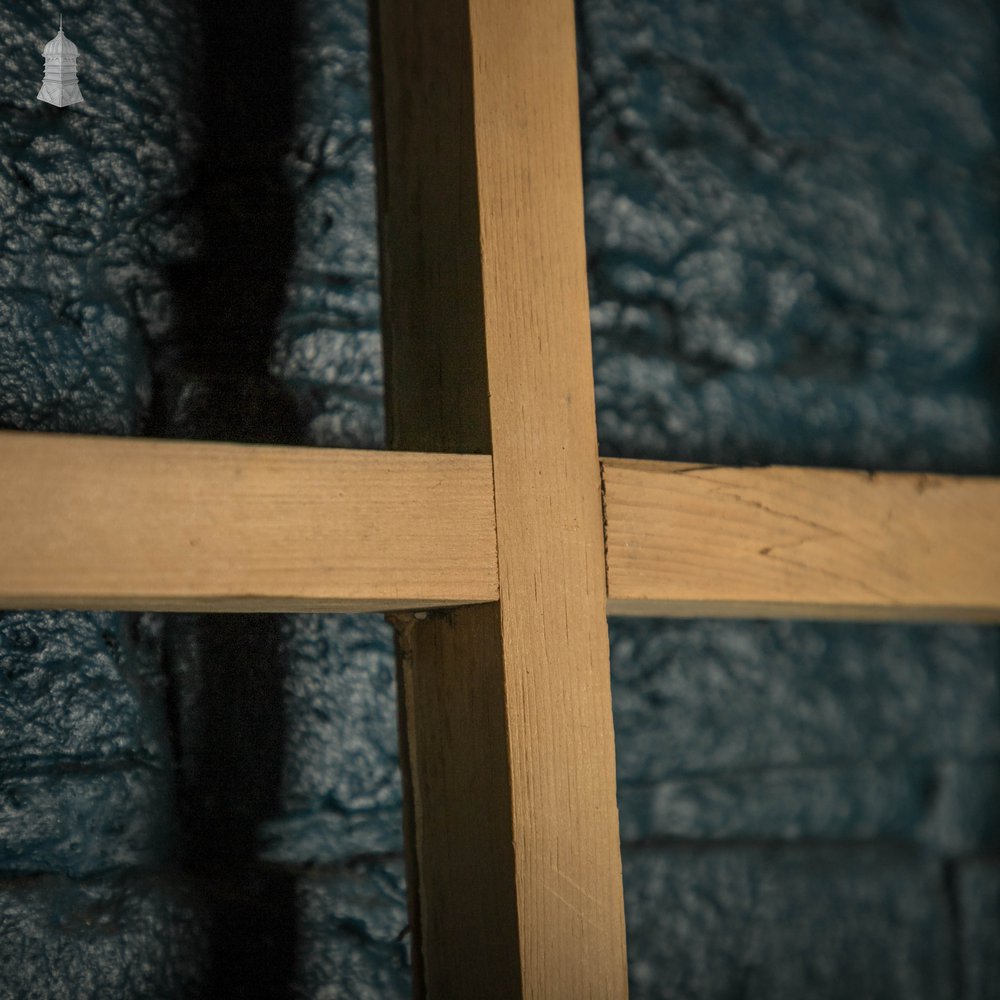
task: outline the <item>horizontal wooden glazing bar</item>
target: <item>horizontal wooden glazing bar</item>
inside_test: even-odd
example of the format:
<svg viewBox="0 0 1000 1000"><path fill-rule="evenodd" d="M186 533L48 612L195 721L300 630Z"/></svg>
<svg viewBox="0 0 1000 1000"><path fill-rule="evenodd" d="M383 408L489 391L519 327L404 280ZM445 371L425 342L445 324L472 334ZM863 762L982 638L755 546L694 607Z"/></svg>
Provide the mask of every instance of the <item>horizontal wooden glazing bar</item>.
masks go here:
<svg viewBox="0 0 1000 1000"><path fill-rule="evenodd" d="M201 611L337 611L417 609L489 602L498 598L491 462L488 456L339 450L0 432L0 607ZM740 468L604 459L604 478L609 614L688 617L710 616L905 621L1000 621L1000 479L775 467Z"/></svg>
<svg viewBox="0 0 1000 1000"><path fill-rule="evenodd" d="M604 459L609 614L905 621L1000 621L1000 479L781 467L737 468Z"/></svg>
<svg viewBox="0 0 1000 1000"><path fill-rule="evenodd" d="M17 433L0 433L0 607L191 611L361 611L448 606L495 601L498 593L491 463L489 456L438 455Z"/></svg>

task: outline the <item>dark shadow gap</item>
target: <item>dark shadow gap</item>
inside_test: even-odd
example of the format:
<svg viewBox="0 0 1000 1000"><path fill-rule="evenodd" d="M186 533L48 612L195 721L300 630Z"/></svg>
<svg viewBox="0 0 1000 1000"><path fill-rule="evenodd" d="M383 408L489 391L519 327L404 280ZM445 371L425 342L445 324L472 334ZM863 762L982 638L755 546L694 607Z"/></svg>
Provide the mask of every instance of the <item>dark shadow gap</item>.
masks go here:
<svg viewBox="0 0 1000 1000"><path fill-rule="evenodd" d="M298 17L295 3L237 3L233 0L183 0L202 43L197 73L190 79L185 101L201 138L191 167L191 184L179 210L191 221L198 240L195 256L169 272L175 324L153 352L153 394L145 432L151 436L282 444L302 443L302 425L293 400L268 369L294 251L294 200L282 168L293 139L296 99L294 54ZM163 633L169 719L177 765L178 864L204 886L211 930L206 946L208 966L199 994L207 997L276 998L291 996L297 947L294 876L257 861L257 829L279 811L287 727L282 690L288 667L281 639L281 615L171 615Z"/></svg>

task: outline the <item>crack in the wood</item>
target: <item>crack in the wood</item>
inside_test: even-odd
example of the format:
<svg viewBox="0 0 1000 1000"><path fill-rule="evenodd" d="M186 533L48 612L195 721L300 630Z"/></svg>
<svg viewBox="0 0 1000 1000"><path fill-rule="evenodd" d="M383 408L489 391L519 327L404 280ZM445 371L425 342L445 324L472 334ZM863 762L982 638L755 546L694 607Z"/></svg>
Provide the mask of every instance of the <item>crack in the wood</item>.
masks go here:
<svg viewBox="0 0 1000 1000"><path fill-rule="evenodd" d="M669 474L676 475L685 475L696 472L710 471L725 468L721 465L717 465L706 464L702 465L696 465L679 468L671 469Z"/></svg>
<svg viewBox="0 0 1000 1000"><path fill-rule="evenodd" d="M758 555L763 556L770 556L776 549L792 549L804 545L809 542L818 541L825 541L830 537L830 533L823 533L823 534L804 536L788 542L776 542L772 544L761 547L758 551Z"/></svg>
<svg viewBox="0 0 1000 1000"><path fill-rule="evenodd" d="M606 595L610 595L610 570L609 547L609 531L607 501L607 487L604 463L599 462L600 495L602 523L605 590Z"/></svg>
<svg viewBox="0 0 1000 1000"><path fill-rule="evenodd" d="M877 599L889 605L894 605L896 600L860 578L844 575L824 567L813 565L791 558L786 554L776 554L776 549L793 549L809 542L839 538L848 540L840 531L812 520L788 512L775 509L760 501L748 498L733 490L743 488L741 484L705 477L704 482L713 487L712 492L730 497L739 503L744 504L780 519L793 521L817 533L788 542L778 542L758 548L758 554L811 572L819 573L842 583L853 584ZM710 466L700 471L698 467L676 471L689 474L720 467ZM703 478L695 475L696 479Z"/></svg>
<svg viewBox="0 0 1000 1000"><path fill-rule="evenodd" d="M707 483L714 487L712 493L727 495L739 503L747 505L780 519L791 520L827 537L843 537L839 531L815 521L784 511L779 510L769 506L761 501L748 498L741 493L730 491L743 488L741 484L712 479L705 479Z"/></svg>
<svg viewBox="0 0 1000 1000"><path fill-rule="evenodd" d="M859 578L845 575L821 566L808 564L798 560L792 559L787 556L776 555L771 557L777 561L788 563L806 571L823 575L839 582L853 584L876 598L888 606L894 606L898 603L896 599L889 595L882 592Z"/></svg>

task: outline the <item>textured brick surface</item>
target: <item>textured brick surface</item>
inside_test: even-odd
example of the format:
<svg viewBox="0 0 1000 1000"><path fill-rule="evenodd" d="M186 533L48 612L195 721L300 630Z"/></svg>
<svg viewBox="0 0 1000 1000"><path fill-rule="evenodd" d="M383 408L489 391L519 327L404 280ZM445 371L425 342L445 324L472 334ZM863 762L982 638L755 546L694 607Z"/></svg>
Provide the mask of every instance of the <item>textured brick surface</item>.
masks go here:
<svg viewBox="0 0 1000 1000"><path fill-rule="evenodd" d="M256 827L260 850L268 861L333 864L360 854L401 849L400 789L396 748L395 667L389 626L374 616L297 615L267 619L274 631L261 637L257 618L176 615L170 620L164 655L177 696L174 714L175 738L180 759L182 790L189 788L191 815L182 826L195 838L206 835L213 824L239 823L252 836ZM219 807L211 817L203 799L207 795Z"/></svg>
<svg viewBox="0 0 1000 1000"><path fill-rule="evenodd" d="M770 462L994 472L1000 459L995 398L998 206L996 128L998 118L997 13L987 0L955 6L920 0L701 3L696 0L588 0L580 6L587 214L601 444L606 453L714 462Z"/></svg>
<svg viewBox="0 0 1000 1000"><path fill-rule="evenodd" d="M67 33L80 47L79 75L86 102L66 111L35 101L42 65L40 50L59 22L55 4L7 5L2 15L2 131L0 141L0 395L0 426L99 433L134 433L149 402L151 387L146 342L171 322L162 263L184 253L192 238L171 206L183 190L186 158L193 148L193 123L178 99L188 62L181 55L194 44L180 6L125 1L102 13L79 4L65 8Z"/></svg>
<svg viewBox="0 0 1000 1000"><path fill-rule="evenodd" d="M17 776L0 778L0 841L5 874L61 871L76 877L129 867L149 867L162 863L168 856L173 830L169 775L143 766L126 767L116 764L105 770L93 767L21 773L14 766L3 769Z"/></svg>
<svg viewBox="0 0 1000 1000"><path fill-rule="evenodd" d="M350 997L368 1000L408 995L408 955L400 934L406 926L405 892L400 864L362 866L339 872L299 876L288 884L289 911L294 917L283 939L247 934L248 942L232 941L218 925L239 911L238 931L267 928L269 915L254 883L228 887L222 895L212 885L168 877L133 876L76 881L50 875L0 884L0 995L28 1000L102 1000L129 997L169 1000L183 996L248 996L236 987L236 960L250 965L258 978L252 985L257 995L320 998ZM220 970L229 967L234 975L228 979Z"/></svg>
<svg viewBox="0 0 1000 1000"><path fill-rule="evenodd" d="M962 924L961 945L963 952L963 977L964 997L968 1000L997 1000L1000 996L1000 860L994 857L986 861L973 861L960 866L956 878Z"/></svg>
<svg viewBox="0 0 1000 1000"><path fill-rule="evenodd" d="M154 433L380 447L382 426L365 4L298 4L261 18L243 4L125 3L63 7L68 35L79 45L84 105L61 112L34 101L42 64L38 49L54 32L56 5L16 6L1 13L0 228L0 427L94 433ZM377 619L14 614L0 618L0 873L0 996L66 997L275 995L380 997L407 994L405 909L400 868L356 867L333 876L298 876L302 865L399 848L391 631ZM205 65L219 65L244 86L210 91ZM255 867L257 851L294 867Z"/></svg>
<svg viewBox="0 0 1000 1000"><path fill-rule="evenodd" d="M1000 473L996 384L998 299L997 10L985 0L943 5L930 0L582 1L579 8L588 240L599 433L605 455ZM382 391L364 3L309 0L285 7L120 0L63 7L87 104L61 111L34 101L56 6L15 4L0 17L0 427L117 434L144 433L358 447L382 447ZM278 995L383 997L408 995L401 865L369 860L401 849L391 631L377 618L4 613L0 620L0 997ZM991 629L615 620L610 631L633 993L637 997L997 997L996 864L974 858L1000 845L1000 636Z"/></svg>
<svg viewBox="0 0 1000 1000"><path fill-rule="evenodd" d="M205 959L205 925L186 890L166 882L129 878L81 882L52 875L4 884L0 899L0 995L28 1000L95 1000L106 997L176 997L198 982Z"/></svg>
<svg viewBox="0 0 1000 1000"><path fill-rule="evenodd" d="M947 854L972 851L1000 844L1000 651L996 629L707 622L696 623L621 622L612 622L612 672L623 837L636 840L652 836L727 838L771 837L911 840Z"/></svg>
<svg viewBox="0 0 1000 1000"><path fill-rule="evenodd" d="M374 207L375 198L367 67L367 14L364 2L332 3L311 0L301 6L301 19L311 38L296 48L299 101L293 155L286 163L295 194L296 245L287 290L287 300L269 362L271 372L290 390L303 414L304 438L312 444L379 449L383 446L382 378Z"/></svg>
<svg viewBox="0 0 1000 1000"><path fill-rule="evenodd" d="M3 679L0 700L0 872L56 872L83 875L129 865L145 865L162 861L168 849L171 821L171 757L164 724L163 685L154 665L143 655L132 631L130 618L109 614L10 613L0 614L0 667Z"/></svg>
<svg viewBox="0 0 1000 1000"><path fill-rule="evenodd" d="M990 4L874 3L616 3L591 0L580 6L585 175L599 432L603 453L712 462L772 462L997 473L1000 469L997 394L997 15ZM941 944L973 915L942 905L940 863L900 864L888 878L855 850L829 854L813 871L810 852L796 854L798 869L720 843L770 840L910 841L939 856L996 848L1000 767L1000 654L996 630L617 620L610 627L623 837L651 845L625 868L634 996L960 996L963 985L989 981L988 917L973 921L960 959ZM762 880L786 919L751 901ZM679 838L720 844L703 856L676 847ZM996 900L983 892L976 913L996 914ZM875 903L862 903L867 880L876 882Z"/></svg>
<svg viewBox="0 0 1000 1000"><path fill-rule="evenodd" d="M619 753L622 772L634 780L654 781L668 774L863 760L884 761L1000 754L1000 637L996 630L959 627L848 626L712 621L679 624L615 621L612 631L612 664L617 719L624 738ZM657 727L657 721L669 717L672 725ZM642 738L627 739L629 732L639 732Z"/></svg>
<svg viewBox="0 0 1000 1000"><path fill-rule="evenodd" d="M728 848L724 850L677 847L624 851L631 990L634 998L742 997L748 1000L770 1000L775 997L855 998L865 997L952 998L953 949L947 900L940 868L932 862L887 849Z"/></svg>
<svg viewBox="0 0 1000 1000"><path fill-rule="evenodd" d="M111 614L68 613L56 615L13 611L0 617L0 639L4 653L2 668L4 697L0 707L0 752L5 767L20 770L36 769L49 764L102 764L117 760L162 762L165 747L158 713L157 679L144 671L145 664L128 637L123 617Z"/></svg>
<svg viewBox="0 0 1000 1000"><path fill-rule="evenodd" d="M374 616L289 616L283 635L290 662L284 688L287 719L281 816L261 827L263 855L272 860L331 863L365 852L401 851L401 792L398 773L396 731L395 664L389 625Z"/></svg>

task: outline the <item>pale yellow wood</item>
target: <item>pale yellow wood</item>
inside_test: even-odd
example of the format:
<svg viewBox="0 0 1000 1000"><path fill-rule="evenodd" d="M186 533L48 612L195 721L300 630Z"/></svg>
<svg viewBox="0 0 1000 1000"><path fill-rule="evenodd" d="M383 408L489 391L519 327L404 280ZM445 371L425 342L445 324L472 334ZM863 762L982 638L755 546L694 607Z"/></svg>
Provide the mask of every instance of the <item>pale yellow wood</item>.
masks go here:
<svg viewBox="0 0 1000 1000"><path fill-rule="evenodd" d="M604 556L585 252L573 0L486 0L471 4L475 121L500 582L500 617L504 657L522 971L525 995L548 1000L625 997L627 982L604 572Z"/></svg>
<svg viewBox="0 0 1000 1000"><path fill-rule="evenodd" d="M493 452L501 600L492 608L463 609L399 623L408 790L411 902L417 960L417 994L433 997L621 998L627 989L606 616L603 542L586 281L573 0L378 0L373 17L375 116L378 154L388 423L392 447Z"/></svg>
<svg viewBox="0 0 1000 1000"><path fill-rule="evenodd" d="M482 456L430 455L54 435L0 432L0 607L224 611L335 611L413 608L496 600L497 578L490 459Z"/></svg>
<svg viewBox="0 0 1000 1000"><path fill-rule="evenodd" d="M616 614L933 621L1000 621L1000 479L775 467L742 469L608 459L603 462L607 533L609 613Z"/></svg>

